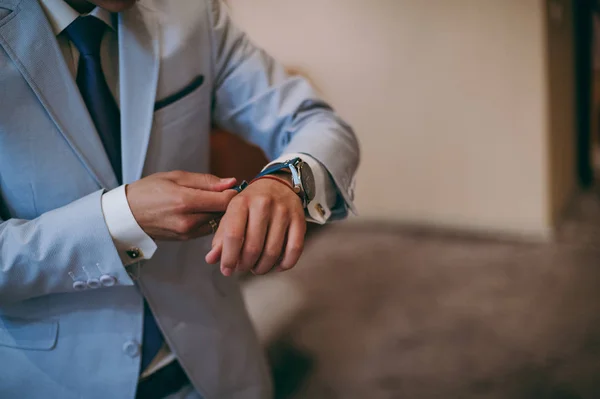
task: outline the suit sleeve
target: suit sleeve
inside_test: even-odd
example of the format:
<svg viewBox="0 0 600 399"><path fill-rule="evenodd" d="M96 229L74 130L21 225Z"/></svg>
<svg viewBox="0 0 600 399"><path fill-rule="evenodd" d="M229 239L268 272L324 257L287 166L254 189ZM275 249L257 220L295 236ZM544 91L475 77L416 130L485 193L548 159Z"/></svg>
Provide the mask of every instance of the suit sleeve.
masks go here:
<svg viewBox="0 0 600 399"><path fill-rule="evenodd" d="M102 190L88 195L70 204L46 213L33 220L11 219L0 221L0 306L32 298L51 294L77 292L82 290L97 289L119 285L134 285L121 261L106 225L102 211L101 202Z"/></svg>
<svg viewBox="0 0 600 399"><path fill-rule="evenodd" d="M214 66L214 122L222 128L238 135L262 148L269 159L273 159L284 153L302 153L310 155L324 166L335 184L341 200L335 212L346 216L348 209L352 209L354 178L359 162L359 145L354 132L316 93L305 78L289 76L282 66L264 51L252 43L246 35L233 24L222 2L218 0L211 0L211 14Z"/></svg>

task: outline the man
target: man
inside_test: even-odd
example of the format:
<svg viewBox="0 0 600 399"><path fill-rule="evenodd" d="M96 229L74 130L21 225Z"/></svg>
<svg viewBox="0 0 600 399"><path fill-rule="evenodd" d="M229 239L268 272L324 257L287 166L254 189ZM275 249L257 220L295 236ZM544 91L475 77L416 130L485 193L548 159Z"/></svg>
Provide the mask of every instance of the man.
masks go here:
<svg viewBox="0 0 600 399"><path fill-rule="evenodd" d="M222 4L216 0L0 0L0 398L207 398L268 398L271 394L267 369L233 275L235 271L261 274L293 268L302 251L306 220L321 223L343 217L351 207L353 178L358 162L358 144L352 132L314 92L304 79L288 77L280 65L253 44L231 22ZM248 186L234 187L236 180L208 175L210 131L213 123L260 146L273 162Z"/></svg>

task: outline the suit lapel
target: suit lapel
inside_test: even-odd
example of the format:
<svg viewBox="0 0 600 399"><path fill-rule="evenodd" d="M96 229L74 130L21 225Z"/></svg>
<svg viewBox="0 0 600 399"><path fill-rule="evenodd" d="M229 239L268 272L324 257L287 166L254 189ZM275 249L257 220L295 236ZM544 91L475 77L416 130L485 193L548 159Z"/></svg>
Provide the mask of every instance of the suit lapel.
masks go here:
<svg viewBox="0 0 600 399"><path fill-rule="evenodd" d="M123 160L123 183L129 183L140 178L142 174L153 120L153 113L159 69L159 45L157 20L153 12L138 4L119 15L119 56L121 125Z"/></svg>
<svg viewBox="0 0 600 399"><path fill-rule="evenodd" d="M77 155L84 166L102 188L112 188L118 185L117 180L107 156L74 80L66 63L57 41L43 11L37 1L24 0L11 2L0 1L0 5L9 8L13 5L13 12L0 21L0 44L15 64L65 139Z"/></svg>

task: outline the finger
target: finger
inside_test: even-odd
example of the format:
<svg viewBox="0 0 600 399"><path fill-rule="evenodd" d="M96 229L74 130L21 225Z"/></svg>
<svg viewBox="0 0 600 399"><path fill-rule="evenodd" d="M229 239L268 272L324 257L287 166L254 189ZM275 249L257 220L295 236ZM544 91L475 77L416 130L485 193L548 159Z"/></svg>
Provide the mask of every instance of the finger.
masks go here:
<svg viewBox="0 0 600 399"><path fill-rule="evenodd" d="M256 198L250 206L247 226L246 229L244 244L240 260L237 266L237 271L246 272L253 268L256 264L263 250L264 245L271 213L271 202L262 198Z"/></svg>
<svg viewBox="0 0 600 399"><path fill-rule="evenodd" d="M235 178L220 178L211 174L195 173L180 171L173 172L170 172L171 179L179 185L190 188L197 189L220 192L234 187L237 182Z"/></svg>
<svg viewBox="0 0 600 399"><path fill-rule="evenodd" d="M243 202L239 202L236 206L230 207L223 218L219 229L223 231L222 245L223 247L221 257L221 272L226 276L231 276L239 260L244 241L248 216L248 206Z"/></svg>
<svg viewBox="0 0 600 399"><path fill-rule="evenodd" d="M219 241L218 243L213 246L213 247L206 256L205 259L208 264L214 264L212 265L219 263L220 259L221 259L222 247L222 242Z"/></svg>
<svg viewBox="0 0 600 399"><path fill-rule="evenodd" d="M222 252L223 244L222 235L223 229L219 227L214 235L212 242L212 248L207 254L205 258L208 264L215 264L220 263ZM219 220L221 222L222 220L222 216Z"/></svg>
<svg viewBox="0 0 600 399"><path fill-rule="evenodd" d="M283 248L281 253L275 264L274 269L279 272L280 272L285 270L281 269L281 262L285 255L285 249L287 246L287 230L284 237L283 246Z"/></svg>
<svg viewBox="0 0 600 399"><path fill-rule="evenodd" d="M267 238L260 258L252 273L260 275L265 274L273 268L282 256L286 234L289 224L289 218L285 212L276 211L273 216L268 228Z"/></svg>
<svg viewBox="0 0 600 399"><path fill-rule="evenodd" d="M228 190L221 192L214 192L188 188L185 192L185 213L206 213L225 212L230 202L238 194L233 190Z"/></svg>
<svg viewBox="0 0 600 399"><path fill-rule="evenodd" d="M291 221L288 231L287 238L287 242L284 255L279 266L280 270L288 270L295 266L299 259L302 253L304 245L304 241L306 230L306 223L304 219L305 218L297 217Z"/></svg>

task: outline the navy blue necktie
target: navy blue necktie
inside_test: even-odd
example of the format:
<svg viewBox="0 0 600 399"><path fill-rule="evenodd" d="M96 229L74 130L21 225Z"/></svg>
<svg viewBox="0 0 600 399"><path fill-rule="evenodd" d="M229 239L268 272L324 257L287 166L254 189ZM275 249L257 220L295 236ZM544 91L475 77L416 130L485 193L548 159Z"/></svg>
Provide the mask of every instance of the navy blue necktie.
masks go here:
<svg viewBox="0 0 600 399"><path fill-rule="evenodd" d="M122 183L122 174L120 120L120 112L113 96L109 89L102 71L100 56L100 47L106 24L98 18L90 16L76 18L65 30L68 37L78 49L80 56L76 81L82 96L119 182ZM151 312L146 301L144 301L144 332L142 346L142 370L144 370L157 354L163 343L163 337Z"/></svg>

